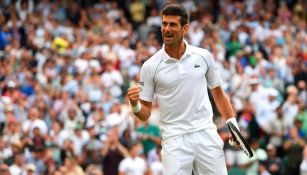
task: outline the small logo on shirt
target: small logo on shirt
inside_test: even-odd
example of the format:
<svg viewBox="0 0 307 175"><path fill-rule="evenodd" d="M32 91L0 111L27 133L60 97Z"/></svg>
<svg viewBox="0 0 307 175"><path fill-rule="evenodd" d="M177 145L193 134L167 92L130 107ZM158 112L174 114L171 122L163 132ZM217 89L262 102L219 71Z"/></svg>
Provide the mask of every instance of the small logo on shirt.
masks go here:
<svg viewBox="0 0 307 175"><path fill-rule="evenodd" d="M201 66L197 64L194 65L195 68L199 68Z"/></svg>
<svg viewBox="0 0 307 175"><path fill-rule="evenodd" d="M142 86L144 86L144 82L140 81L139 80L139 84Z"/></svg>

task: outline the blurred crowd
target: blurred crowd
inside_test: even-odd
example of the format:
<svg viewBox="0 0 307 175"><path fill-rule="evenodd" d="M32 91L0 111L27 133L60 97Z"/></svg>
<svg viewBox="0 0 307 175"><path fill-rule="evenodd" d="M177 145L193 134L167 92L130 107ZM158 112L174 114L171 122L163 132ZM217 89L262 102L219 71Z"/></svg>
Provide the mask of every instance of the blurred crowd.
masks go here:
<svg viewBox="0 0 307 175"><path fill-rule="evenodd" d="M142 63L162 47L160 31L161 19L160 12L164 5L170 3L182 3L191 13L190 29L185 39L192 45L208 49L213 55L224 80L223 88L227 92L236 111L240 127L256 155L250 160L242 152L228 145L228 132L223 120L215 109L214 120L225 143L225 153L229 174L264 175L307 175L307 96L306 92L307 50L307 3L303 0L222 0L218 1L200 0L69 0L65 1L53 0L0 0L0 169L0 175L119 175L162 175L162 166L160 154L161 146L160 132L158 127L159 115L155 102L150 120L142 122L135 118L130 108L126 95L127 89L137 84Z"/></svg>

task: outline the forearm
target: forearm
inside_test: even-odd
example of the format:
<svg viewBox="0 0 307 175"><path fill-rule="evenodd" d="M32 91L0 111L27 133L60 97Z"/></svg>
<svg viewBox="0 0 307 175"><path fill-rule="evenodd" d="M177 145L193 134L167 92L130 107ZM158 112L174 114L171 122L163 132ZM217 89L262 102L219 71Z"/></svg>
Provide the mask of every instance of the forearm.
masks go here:
<svg viewBox="0 0 307 175"><path fill-rule="evenodd" d="M135 116L140 119L140 120L145 121L150 117L151 113L151 108L150 108L142 102L140 102L141 104L141 110L138 112L134 112Z"/></svg>
<svg viewBox="0 0 307 175"><path fill-rule="evenodd" d="M298 145L304 148L306 144L304 140L300 138L297 140Z"/></svg>
<svg viewBox="0 0 307 175"><path fill-rule="evenodd" d="M101 149L101 152L100 152L103 157L104 155L104 157L108 154L109 150L109 144L107 143L105 147Z"/></svg>
<svg viewBox="0 0 307 175"><path fill-rule="evenodd" d="M149 136L149 139L153 141L154 143L158 145L161 144L161 137L153 136Z"/></svg>
<svg viewBox="0 0 307 175"><path fill-rule="evenodd" d="M125 157L129 157L129 152L122 144L118 143L117 147L121 154Z"/></svg>
<svg viewBox="0 0 307 175"><path fill-rule="evenodd" d="M288 151L291 146L292 142L291 144L291 141L287 140L284 144L283 147L285 151Z"/></svg>
<svg viewBox="0 0 307 175"><path fill-rule="evenodd" d="M229 118L234 117L235 117L235 113L233 109L228 96L223 92L224 93L220 93L215 97L214 97L216 105L222 117L226 120Z"/></svg>

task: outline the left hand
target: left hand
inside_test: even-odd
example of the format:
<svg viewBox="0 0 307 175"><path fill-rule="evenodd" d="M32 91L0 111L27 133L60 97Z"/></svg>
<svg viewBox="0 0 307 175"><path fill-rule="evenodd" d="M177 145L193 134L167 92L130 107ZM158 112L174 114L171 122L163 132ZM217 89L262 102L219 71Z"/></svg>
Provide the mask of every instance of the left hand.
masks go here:
<svg viewBox="0 0 307 175"><path fill-rule="evenodd" d="M232 136L230 132L228 137L229 139L229 143L230 145L235 147L238 148L239 148L239 142L235 141ZM229 123L230 122L235 125L238 130L240 131L240 129L238 125L237 121L235 117L230 117L232 118L227 119L226 123Z"/></svg>
<svg viewBox="0 0 307 175"><path fill-rule="evenodd" d="M235 141L232 136L230 132L228 138L230 140L228 140L230 145L233 146L238 149L240 148L239 142Z"/></svg>

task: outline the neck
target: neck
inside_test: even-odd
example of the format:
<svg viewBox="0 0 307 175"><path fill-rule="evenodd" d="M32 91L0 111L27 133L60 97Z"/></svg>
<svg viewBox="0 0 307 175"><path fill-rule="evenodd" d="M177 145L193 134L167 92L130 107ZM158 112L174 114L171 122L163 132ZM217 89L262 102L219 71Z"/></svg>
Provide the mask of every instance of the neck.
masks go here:
<svg viewBox="0 0 307 175"><path fill-rule="evenodd" d="M185 43L182 41L180 44L176 45L165 45L165 50L168 55L173 58L176 58L178 60L181 58L185 51L186 47Z"/></svg>

